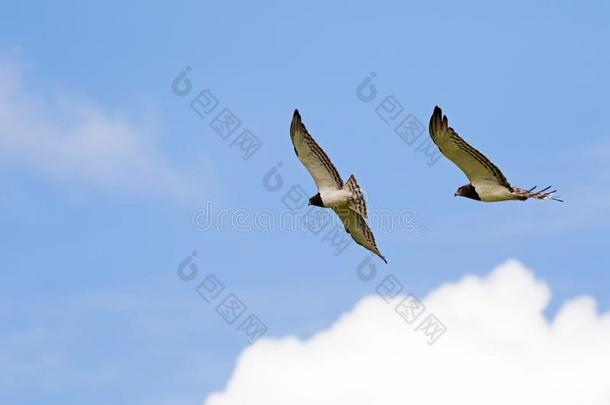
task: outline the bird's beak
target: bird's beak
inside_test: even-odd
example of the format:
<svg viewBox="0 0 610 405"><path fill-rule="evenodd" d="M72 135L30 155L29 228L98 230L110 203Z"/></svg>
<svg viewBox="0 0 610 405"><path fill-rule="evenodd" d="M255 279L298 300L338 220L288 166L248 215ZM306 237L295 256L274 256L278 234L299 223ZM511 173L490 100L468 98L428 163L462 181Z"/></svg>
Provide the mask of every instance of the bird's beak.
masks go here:
<svg viewBox="0 0 610 405"><path fill-rule="evenodd" d="M309 203L308 202L308 206L311 206L313 204Z"/></svg>
<svg viewBox="0 0 610 405"><path fill-rule="evenodd" d="M454 193L454 196L458 196L458 193Z"/></svg>

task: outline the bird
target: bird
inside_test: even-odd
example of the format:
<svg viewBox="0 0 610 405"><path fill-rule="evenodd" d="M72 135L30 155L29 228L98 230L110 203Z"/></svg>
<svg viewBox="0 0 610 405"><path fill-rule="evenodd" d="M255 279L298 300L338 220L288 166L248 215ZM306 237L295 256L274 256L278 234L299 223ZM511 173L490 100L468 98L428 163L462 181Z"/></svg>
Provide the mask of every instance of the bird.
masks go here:
<svg viewBox="0 0 610 405"><path fill-rule="evenodd" d="M448 125L448 119L439 107L435 106L429 125L429 133L433 141L438 147L441 153L459 167L471 183L459 187L454 195L485 202L493 202L513 200L519 200L524 201L528 199L552 200L564 202L555 196L556 190L548 191L551 186L535 192L536 186L526 189L512 186L497 166L493 163L480 152L465 141Z"/></svg>
<svg viewBox="0 0 610 405"><path fill-rule="evenodd" d="M309 199L309 205L332 209L342 221L346 232L350 234L354 241L375 254L387 263L386 259L377 246L372 232L365 221L368 215L367 208L363 193L353 173L344 184L340 175L328 156L308 132L297 108L294 112L290 128L290 134L295 153L312 177L317 187L318 192Z"/></svg>

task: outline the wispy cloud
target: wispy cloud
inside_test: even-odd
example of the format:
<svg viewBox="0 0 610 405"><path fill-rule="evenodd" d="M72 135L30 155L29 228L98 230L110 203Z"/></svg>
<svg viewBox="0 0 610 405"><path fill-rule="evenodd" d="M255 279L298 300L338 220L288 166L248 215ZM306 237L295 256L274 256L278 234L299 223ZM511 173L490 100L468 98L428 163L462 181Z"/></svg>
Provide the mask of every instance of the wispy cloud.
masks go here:
<svg viewBox="0 0 610 405"><path fill-rule="evenodd" d="M167 292L165 284L160 285L156 282L147 282L141 286L131 286L122 289L91 291L54 298L31 297L23 302L1 300L0 320L3 326L0 336L0 403L22 403L32 396L39 398L64 398L58 402L70 401L92 392L96 392L96 401L104 403L116 403L115 396L119 391L125 403L171 403L160 399L169 394L164 384L171 380L171 387L180 393L171 392L175 404L192 402L201 395L193 391L205 376L212 348L200 345L201 336L214 337L217 332L201 317L205 314L196 298ZM152 380L160 382L154 387L149 386ZM191 399L178 400L180 394Z"/></svg>
<svg viewBox="0 0 610 405"><path fill-rule="evenodd" d="M190 176L175 168L163 154L155 139L154 133L132 122L124 116L89 102L71 99L61 95L49 95L30 90L27 86L21 65L11 58L0 57L0 157L5 163L20 164L59 179L91 184L101 187L133 192L151 192L169 194L175 197L183 197L193 189L194 182Z"/></svg>

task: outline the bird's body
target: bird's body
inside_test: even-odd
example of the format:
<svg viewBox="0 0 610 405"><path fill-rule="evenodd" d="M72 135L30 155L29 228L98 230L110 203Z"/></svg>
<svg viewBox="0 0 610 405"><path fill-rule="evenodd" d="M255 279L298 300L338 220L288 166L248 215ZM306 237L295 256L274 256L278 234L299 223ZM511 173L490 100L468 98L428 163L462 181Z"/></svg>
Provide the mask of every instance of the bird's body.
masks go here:
<svg viewBox="0 0 610 405"><path fill-rule="evenodd" d="M353 197L353 193L349 190L342 189L338 190L320 190L319 193L324 207L328 208L339 207L343 206L347 207L349 203Z"/></svg>
<svg viewBox="0 0 610 405"><path fill-rule="evenodd" d="M524 198L518 196L511 192L508 188L504 187L498 187L497 184L490 183L484 182L476 182L471 184L474 188L475 192L478 198L474 198L469 196L466 197L486 202L494 202L512 200L521 200ZM461 196L467 196L462 194L457 194Z"/></svg>
<svg viewBox="0 0 610 405"><path fill-rule="evenodd" d="M485 202L493 202L515 200L523 201L531 198L536 199L550 199L562 201L553 196L556 190L548 191L550 187L538 191L534 191L536 187L525 189L512 186L497 166L493 163L480 152L465 141L449 126L447 117L442 114L442 110L437 105L430 120L429 129L430 136L441 152L446 157L459 167L470 180L469 184L459 187L454 195Z"/></svg>
<svg viewBox="0 0 610 405"><path fill-rule="evenodd" d="M387 263L385 258L378 249L373 234L365 221L367 214L367 209L363 194L353 175L344 183L329 157L315 141L301 121L299 111L295 110L290 128L291 138L296 155L312 176L319 191L309 199L309 204L316 206L332 209L339 217L343 223L346 230L357 243L376 254Z"/></svg>
<svg viewBox="0 0 610 405"><path fill-rule="evenodd" d="M523 198L518 197L512 193L506 188L501 188L494 185L486 184L479 184L481 183L473 185L479 196L480 200L486 202L493 202L513 200L522 200Z"/></svg>

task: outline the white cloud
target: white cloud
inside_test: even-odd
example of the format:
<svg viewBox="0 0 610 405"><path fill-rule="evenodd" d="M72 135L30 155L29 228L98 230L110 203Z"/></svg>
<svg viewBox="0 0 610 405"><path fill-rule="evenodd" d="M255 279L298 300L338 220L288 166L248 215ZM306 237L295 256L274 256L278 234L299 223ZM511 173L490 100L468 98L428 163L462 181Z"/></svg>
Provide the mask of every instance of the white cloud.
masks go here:
<svg viewBox="0 0 610 405"><path fill-rule="evenodd" d="M596 313L594 300L586 297L574 299L564 304L551 322L544 318L543 312L550 298L550 289L517 261L508 261L483 278L467 276L456 283L444 285L430 293L424 301L427 313L434 313L447 327L447 332L432 346L427 345L425 336L404 322L393 310L393 306L376 297L365 298L330 327L304 342L292 337L280 339L265 338L243 352L224 392L211 394L206 400L205 405L344 404L504 404L610 404L610 314L600 315Z"/></svg>
<svg viewBox="0 0 610 405"><path fill-rule="evenodd" d="M191 189L192 180L175 170L164 157L154 140L153 134L117 114L83 102L70 100L63 96L49 97L26 88L21 66L9 58L0 56L0 157L4 161L17 162L64 180L74 180L108 188L117 188L122 190L159 192L180 197L184 196L185 190Z"/></svg>

